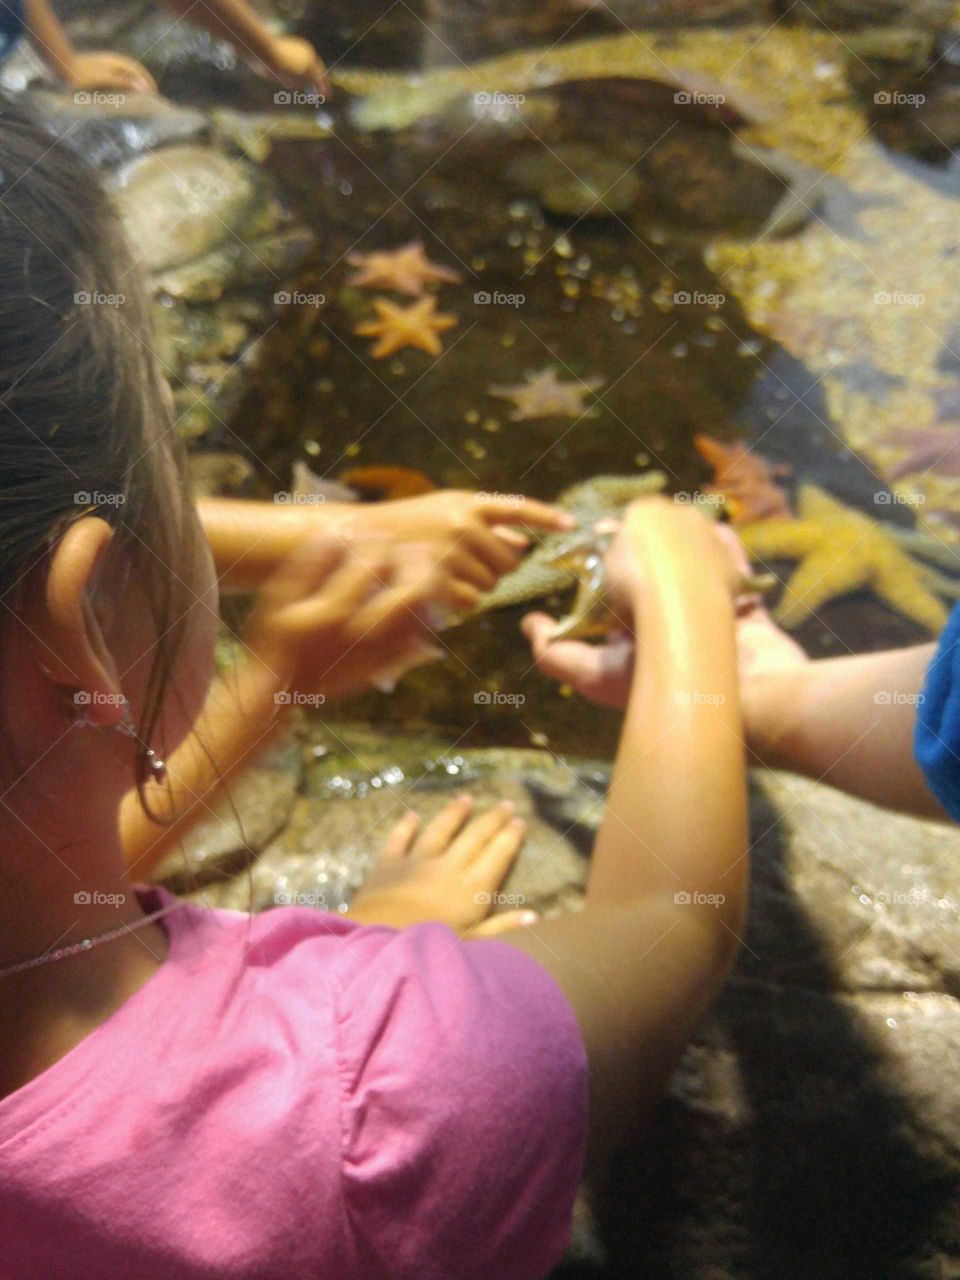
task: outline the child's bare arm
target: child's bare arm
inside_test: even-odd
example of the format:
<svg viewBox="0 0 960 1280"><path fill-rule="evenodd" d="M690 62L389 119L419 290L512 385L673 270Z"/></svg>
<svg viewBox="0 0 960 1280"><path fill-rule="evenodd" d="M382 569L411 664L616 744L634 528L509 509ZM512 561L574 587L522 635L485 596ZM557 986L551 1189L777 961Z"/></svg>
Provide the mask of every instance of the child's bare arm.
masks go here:
<svg viewBox="0 0 960 1280"><path fill-rule="evenodd" d="M135 92L155 92L157 87L154 80L142 65L126 56L106 51L77 52L48 0L26 0L23 12L28 39L55 77L78 89L114 89Z"/></svg>
<svg viewBox="0 0 960 1280"><path fill-rule="evenodd" d="M164 7L193 24L200 26L219 39L223 39L234 45L242 56L262 64L278 80L293 87L310 83L325 99L331 96L331 88L326 66L308 41L295 37L277 36L271 32L254 8L243 0L164 0Z"/></svg>
<svg viewBox="0 0 960 1280"><path fill-rule="evenodd" d="M752 675L744 672L744 708L750 749L760 763L801 773L883 806L924 817L948 819L931 792L913 755L918 702L935 648L934 644L906 649L791 664Z"/></svg>
<svg viewBox="0 0 960 1280"><path fill-rule="evenodd" d="M655 500L632 507L619 543L641 571L628 576L627 593L640 645L608 806L596 847L584 910L502 938L535 956L565 990L582 1030L590 1061L592 1148L603 1151L646 1114L678 1060L706 1004L722 982L735 955L746 906L748 861L745 764L737 685L732 573L710 526L694 511ZM546 637L541 636L534 648L541 657Z"/></svg>
<svg viewBox="0 0 960 1280"><path fill-rule="evenodd" d="M406 578L385 549L376 558L345 555L343 546L330 538L325 544L303 545L264 587L246 635L248 657L233 673L215 682L196 728L167 762L168 781L152 798L152 806L162 820L155 823L133 791L121 807L121 832L127 866L143 878L195 823L210 815L213 805L231 781L263 750L283 721L291 693L337 698L362 688L383 664L403 657L420 632L416 614L421 602L419 580Z"/></svg>

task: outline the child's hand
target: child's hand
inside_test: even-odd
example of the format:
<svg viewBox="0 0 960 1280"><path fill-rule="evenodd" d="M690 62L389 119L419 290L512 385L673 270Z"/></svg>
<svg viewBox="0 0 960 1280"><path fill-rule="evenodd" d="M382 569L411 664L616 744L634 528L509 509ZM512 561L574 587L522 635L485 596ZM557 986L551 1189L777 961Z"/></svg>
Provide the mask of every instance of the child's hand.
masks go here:
<svg viewBox="0 0 960 1280"><path fill-rule="evenodd" d="M317 52L309 42L299 37L281 36L273 40L269 59L258 65L272 77L289 89L299 89L306 85L312 86L327 102L332 97L332 89L327 68Z"/></svg>
<svg viewBox="0 0 960 1280"><path fill-rule="evenodd" d="M156 82L147 70L134 59L108 51L74 53L65 70L64 77L67 83L76 90L113 90L154 94L159 90Z"/></svg>
<svg viewBox="0 0 960 1280"><path fill-rule="evenodd" d="M693 508L658 498L641 500L630 507L607 556L606 569L611 611L624 625L612 631L602 645L570 640L551 642L556 620L543 613L528 614L520 625L532 648L536 665L542 673L572 687L579 694L601 705L622 708L627 704L633 678L636 646L631 629L634 602L645 588L645 566L648 556L667 558L674 556L712 567L735 591L743 578L751 568L739 540L730 531L710 523Z"/></svg>
<svg viewBox="0 0 960 1280"><path fill-rule="evenodd" d="M420 617L431 582L406 555L401 568L398 552L379 542L356 545L325 535L300 545L262 588L245 637L248 648L285 688L300 693L337 697L362 690L379 670L401 661L422 643L423 628Z"/></svg>
<svg viewBox="0 0 960 1280"><path fill-rule="evenodd" d="M526 836L526 823L513 816L513 806L506 802L471 820L472 798L464 794L443 809L422 831L417 815L409 812L392 830L380 858L355 898L348 915L365 923L401 927L433 920L474 936L489 935L532 922L537 918L534 912L517 910L490 916L492 900L509 872Z"/></svg>
<svg viewBox="0 0 960 1280"><path fill-rule="evenodd" d="M357 506L355 511L347 508L338 523L340 528L353 529L354 533L373 532L391 542L427 544L436 573L436 582L444 603L456 610L467 613L476 606L482 592L492 589L502 575L516 568L529 540L511 525L523 524L550 532L575 528L575 522L568 514L543 502L521 496L487 495L455 490L442 490L425 496Z"/></svg>

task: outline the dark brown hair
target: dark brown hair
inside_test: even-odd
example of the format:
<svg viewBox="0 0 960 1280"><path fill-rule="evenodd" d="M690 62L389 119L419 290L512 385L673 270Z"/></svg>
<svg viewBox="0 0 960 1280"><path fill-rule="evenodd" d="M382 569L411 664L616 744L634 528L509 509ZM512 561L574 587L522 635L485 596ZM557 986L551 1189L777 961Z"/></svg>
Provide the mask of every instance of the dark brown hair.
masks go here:
<svg viewBox="0 0 960 1280"><path fill-rule="evenodd" d="M192 552L196 526L187 501L173 502L172 486L184 483L183 458L153 341L147 305L119 220L95 174L64 140L52 136L11 101L0 97L0 599L10 607L18 582L60 537L68 524L92 508L116 527L116 539L149 591L158 635L138 737L162 750L153 740L182 631L181 621L192 598L176 571Z"/></svg>

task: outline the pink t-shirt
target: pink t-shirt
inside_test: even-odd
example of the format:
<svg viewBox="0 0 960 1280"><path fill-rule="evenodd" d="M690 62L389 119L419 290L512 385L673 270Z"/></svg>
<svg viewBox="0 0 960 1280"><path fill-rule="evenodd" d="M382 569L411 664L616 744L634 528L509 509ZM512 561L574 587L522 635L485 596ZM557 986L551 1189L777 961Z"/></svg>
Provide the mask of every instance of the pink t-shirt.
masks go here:
<svg viewBox="0 0 960 1280"><path fill-rule="evenodd" d="M586 1141L586 1053L571 1009L555 982L531 957L495 939L463 942L447 927L431 923L403 930L361 926L336 915L289 906L254 917L188 906L163 918L170 940L169 958L144 987L61 1060L0 1103L0 1269L5 1280L200 1280L406 1280L539 1280L563 1254ZM160 890L139 891L145 911L171 900Z"/></svg>

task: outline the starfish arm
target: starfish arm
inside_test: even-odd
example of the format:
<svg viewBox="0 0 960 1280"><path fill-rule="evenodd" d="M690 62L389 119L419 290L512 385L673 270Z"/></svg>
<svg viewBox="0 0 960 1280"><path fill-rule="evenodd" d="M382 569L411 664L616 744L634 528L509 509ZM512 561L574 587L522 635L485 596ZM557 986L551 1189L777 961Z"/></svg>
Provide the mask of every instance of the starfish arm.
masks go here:
<svg viewBox="0 0 960 1280"><path fill-rule="evenodd" d="M873 580L873 587L877 594L895 610L937 635L947 622L947 609L924 583L915 565L892 546L878 564Z"/></svg>
<svg viewBox="0 0 960 1280"><path fill-rule="evenodd" d="M809 553L823 535L812 522L790 519L773 519L743 525L738 532L749 554L759 560L782 559L799 559Z"/></svg>
<svg viewBox="0 0 960 1280"><path fill-rule="evenodd" d="M828 601L846 595L863 587L867 579L862 556L858 555L855 546L844 550L825 546L801 561L786 584L783 596L774 613L775 618L783 627L794 628L814 614Z"/></svg>

